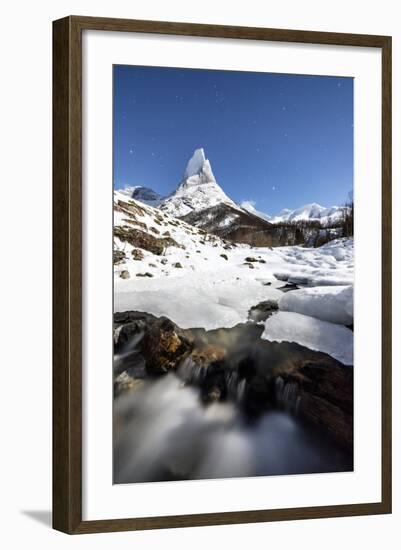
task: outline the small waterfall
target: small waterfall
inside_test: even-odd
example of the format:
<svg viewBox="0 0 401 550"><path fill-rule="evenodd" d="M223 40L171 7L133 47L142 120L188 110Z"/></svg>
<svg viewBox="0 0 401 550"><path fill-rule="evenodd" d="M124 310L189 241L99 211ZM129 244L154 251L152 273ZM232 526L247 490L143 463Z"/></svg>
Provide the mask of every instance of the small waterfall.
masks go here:
<svg viewBox="0 0 401 550"><path fill-rule="evenodd" d="M186 357L180 364L177 371L178 376L185 382L189 384L193 384L198 385L205 377L207 373L207 367L201 366L190 357Z"/></svg>
<svg viewBox="0 0 401 550"><path fill-rule="evenodd" d="M142 371L144 367L144 360L138 347L144 336L145 332L142 330L133 335L131 339L120 347L120 351L114 354L113 370L115 375L120 375L124 370L131 369L134 367L139 367ZM114 342L117 343L120 336L120 333L122 326L115 328L114 335Z"/></svg>
<svg viewBox="0 0 401 550"><path fill-rule="evenodd" d="M236 371L232 370L233 371L228 371L225 376L227 389L227 395L229 399L233 400L237 400L238 378L238 374Z"/></svg>
<svg viewBox="0 0 401 550"><path fill-rule="evenodd" d="M240 402L242 401L245 395L246 389L246 379L244 378L238 383L237 388L237 401Z"/></svg>
<svg viewBox="0 0 401 550"><path fill-rule="evenodd" d="M300 401L300 396L298 390L298 384L291 382L285 382L282 377L278 376L276 380L276 396L277 404L285 410L296 415L298 412Z"/></svg>

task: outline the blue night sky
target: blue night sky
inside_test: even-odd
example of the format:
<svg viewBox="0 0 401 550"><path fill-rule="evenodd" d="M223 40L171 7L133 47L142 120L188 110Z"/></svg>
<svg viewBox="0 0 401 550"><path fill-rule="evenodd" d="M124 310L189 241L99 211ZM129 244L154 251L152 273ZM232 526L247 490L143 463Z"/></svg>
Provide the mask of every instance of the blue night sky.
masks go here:
<svg viewBox="0 0 401 550"><path fill-rule="evenodd" d="M187 162L196 148L203 147L210 161L217 182L235 202L254 201L256 208L269 214L276 214L283 208L294 208L313 202L328 206L343 204L353 185L353 80L349 78L206 70L123 66L114 66L114 184L117 189L129 185L145 185L165 196L173 191L182 178Z"/></svg>

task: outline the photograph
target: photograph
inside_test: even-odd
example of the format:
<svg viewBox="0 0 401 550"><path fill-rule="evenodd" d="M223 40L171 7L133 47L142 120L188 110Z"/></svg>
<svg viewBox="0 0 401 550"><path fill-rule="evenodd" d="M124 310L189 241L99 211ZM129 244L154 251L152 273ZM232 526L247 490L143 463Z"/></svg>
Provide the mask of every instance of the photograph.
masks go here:
<svg viewBox="0 0 401 550"><path fill-rule="evenodd" d="M113 268L113 331L114 357L112 366L113 418L113 484L121 484L352 472L354 468L354 337L354 79L347 77L113 64L113 172L110 184L110 206L113 210L113 250L109 250Z"/></svg>

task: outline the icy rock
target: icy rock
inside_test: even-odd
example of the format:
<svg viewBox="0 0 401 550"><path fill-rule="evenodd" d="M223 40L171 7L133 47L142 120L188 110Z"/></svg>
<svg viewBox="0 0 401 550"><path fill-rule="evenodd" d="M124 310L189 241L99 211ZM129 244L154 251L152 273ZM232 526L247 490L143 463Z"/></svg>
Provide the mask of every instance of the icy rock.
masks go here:
<svg viewBox="0 0 401 550"><path fill-rule="evenodd" d="M321 287L304 288L286 294L279 300L279 307L281 311L289 311L311 316L328 322L346 325L351 325L353 322L353 286L323 286Z"/></svg>
<svg viewBox="0 0 401 550"><path fill-rule="evenodd" d="M319 351L326 353L346 365L353 365L353 332L349 329L343 326L297 313L280 311L266 320L262 338L267 340L281 342L295 342L312 350ZM288 293L289 296L295 293Z"/></svg>

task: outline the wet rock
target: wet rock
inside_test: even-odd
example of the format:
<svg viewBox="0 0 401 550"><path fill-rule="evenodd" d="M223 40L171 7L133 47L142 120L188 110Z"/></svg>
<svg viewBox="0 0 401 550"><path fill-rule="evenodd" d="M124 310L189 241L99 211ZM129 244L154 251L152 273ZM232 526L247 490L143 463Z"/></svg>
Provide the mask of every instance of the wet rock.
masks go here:
<svg viewBox="0 0 401 550"><path fill-rule="evenodd" d="M239 380L246 379L244 380L249 381L257 374L257 370L255 362L253 358L248 356L243 358L238 365L238 374Z"/></svg>
<svg viewBox="0 0 401 550"><path fill-rule="evenodd" d="M126 258L125 252L123 251L117 250L113 250L113 263L114 265L119 264L124 262Z"/></svg>
<svg viewBox="0 0 401 550"><path fill-rule="evenodd" d="M200 384L201 396L203 402L208 403L225 400L227 396L227 385L225 369L226 371L226 364L224 360L218 360L211 363L208 368L205 377L202 379Z"/></svg>
<svg viewBox="0 0 401 550"><path fill-rule="evenodd" d="M140 261L144 259L144 255L142 251L138 249L133 249L131 253L134 260Z"/></svg>
<svg viewBox="0 0 401 550"><path fill-rule="evenodd" d="M143 386L145 380L138 378L133 377L126 372L128 371L124 371L115 378L114 383L114 394L116 397L126 393L132 392Z"/></svg>
<svg viewBox="0 0 401 550"><path fill-rule="evenodd" d="M296 368L291 369L281 376L286 383L292 383L297 385L299 397L299 404L298 411L308 422L325 431L344 448L351 449L353 440L353 368L342 364L321 353L319 359L307 360L303 362Z"/></svg>
<svg viewBox="0 0 401 550"><path fill-rule="evenodd" d="M120 278L124 279L128 279L130 278L130 274L128 270L122 270L119 275L120 277Z"/></svg>
<svg viewBox="0 0 401 550"><path fill-rule="evenodd" d="M256 417L270 409L274 408L276 403L274 372L269 369L261 370L258 366L257 362L253 356L249 355L241 360L238 365L238 379L244 389L242 399L242 407L249 416Z"/></svg>
<svg viewBox="0 0 401 550"><path fill-rule="evenodd" d="M213 345L209 345L204 347L194 349L189 358L193 360L195 364L207 369L211 364L217 361L222 361L226 355L226 351L224 347Z"/></svg>
<svg viewBox="0 0 401 550"><path fill-rule="evenodd" d="M137 319L124 324L119 326L115 329L114 336L115 350L118 351L124 347L135 338L138 343L144 335L145 323L142 319Z"/></svg>
<svg viewBox="0 0 401 550"><path fill-rule="evenodd" d="M190 336L189 331L184 331L167 318L162 317L148 324L142 344L142 353L145 359L146 369L149 374L163 374L171 370L177 369L179 362L185 358L192 350L193 346L193 340Z"/></svg>
<svg viewBox="0 0 401 550"><path fill-rule="evenodd" d="M276 311L278 310L278 301L270 299L251 307L248 317L251 321L258 322L265 321L269 317Z"/></svg>

